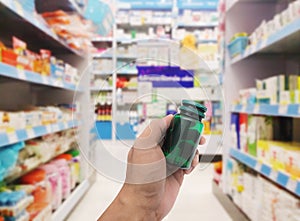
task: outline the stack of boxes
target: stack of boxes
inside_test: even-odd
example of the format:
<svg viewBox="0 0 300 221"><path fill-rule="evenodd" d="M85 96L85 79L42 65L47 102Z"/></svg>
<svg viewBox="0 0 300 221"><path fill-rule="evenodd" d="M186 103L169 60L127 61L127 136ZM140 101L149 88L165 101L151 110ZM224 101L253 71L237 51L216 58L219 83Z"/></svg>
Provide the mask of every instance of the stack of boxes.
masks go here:
<svg viewBox="0 0 300 221"><path fill-rule="evenodd" d="M73 84L77 84L79 81L79 74L77 69L66 63L61 60L57 59L52 55L50 50L41 49L39 53L32 52L27 48L27 44L21 40L15 37L12 38L13 47L12 49L8 48L2 43L0 41L0 62L13 66L14 66L20 70L25 70L34 72L39 74L43 76L50 76L59 81L68 83Z"/></svg>
<svg viewBox="0 0 300 221"><path fill-rule="evenodd" d="M238 207L253 221L264 221L275 220L279 221L283 220L296 221L300 221L300 202L298 198L288 193L284 190L263 178L257 175L252 171L243 166L233 159L229 159L227 166L228 171L229 193Z"/></svg>
<svg viewBox="0 0 300 221"><path fill-rule="evenodd" d="M300 178L300 165L299 161L300 157L300 143L292 142L293 138L293 123L292 119L266 116L256 116L244 114L243 113L239 114L233 113L231 119L231 138L233 147L234 147L257 158L259 162L262 162L272 166L273 169L287 172L292 176L296 178Z"/></svg>
<svg viewBox="0 0 300 221"><path fill-rule="evenodd" d="M256 88L252 88L246 89L240 91L240 100L239 98L240 103L244 105L249 104L256 104L254 103L263 104L271 104L269 105L280 104L284 105L291 104L300 104L300 75L279 75L260 80L256 80Z"/></svg>

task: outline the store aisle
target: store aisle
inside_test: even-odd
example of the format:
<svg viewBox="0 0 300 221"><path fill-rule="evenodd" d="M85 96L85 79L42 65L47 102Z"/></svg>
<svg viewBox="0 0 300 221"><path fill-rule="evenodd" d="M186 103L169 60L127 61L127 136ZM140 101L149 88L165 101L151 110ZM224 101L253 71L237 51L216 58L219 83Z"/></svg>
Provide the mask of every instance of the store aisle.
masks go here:
<svg viewBox="0 0 300 221"><path fill-rule="evenodd" d="M205 169L197 168L191 175L187 176L175 205L171 213L164 220L171 221L180 221L188 219L190 221L197 221L195 220L208 221L214 220L223 221L227 221L231 220L228 215L212 193L211 189L212 171L213 167L210 166ZM87 221L96 220L99 216L111 202L120 189L122 184L110 180L98 174L96 182L83 199L74 210L67 220L68 221L86 220Z"/></svg>

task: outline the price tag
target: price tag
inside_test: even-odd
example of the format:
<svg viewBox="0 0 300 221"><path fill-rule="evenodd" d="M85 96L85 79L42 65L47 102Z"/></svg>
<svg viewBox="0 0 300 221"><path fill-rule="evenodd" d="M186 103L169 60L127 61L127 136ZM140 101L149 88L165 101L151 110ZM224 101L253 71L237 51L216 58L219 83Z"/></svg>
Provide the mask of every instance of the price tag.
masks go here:
<svg viewBox="0 0 300 221"><path fill-rule="evenodd" d="M68 127L68 123L66 122L64 122L64 129L67 129Z"/></svg>
<svg viewBox="0 0 300 221"><path fill-rule="evenodd" d="M266 47L267 43L267 39L265 39L261 41L260 49L261 47L261 49L265 47Z"/></svg>
<svg viewBox="0 0 300 221"><path fill-rule="evenodd" d="M50 84L48 77L44 76L42 76L42 82L45 84Z"/></svg>
<svg viewBox="0 0 300 221"><path fill-rule="evenodd" d="M19 69L17 69L18 71L18 78L22 80L27 80L26 77L24 69L17 68Z"/></svg>
<svg viewBox="0 0 300 221"><path fill-rule="evenodd" d="M255 166L255 170L257 171L261 171L262 164L259 162L257 162Z"/></svg>
<svg viewBox="0 0 300 221"><path fill-rule="evenodd" d="M273 169L270 174L269 176L270 178L271 179L275 181L276 181L278 174L278 172L277 171Z"/></svg>
<svg viewBox="0 0 300 221"><path fill-rule="evenodd" d="M17 143L19 141L16 133L14 132L11 132L7 133L7 134L9 142L10 143Z"/></svg>
<svg viewBox="0 0 300 221"><path fill-rule="evenodd" d="M58 124L54 124L53 127L53 131L56 132L60 130L60 129Z"/></svg>
<svg viewBox="0 0 300 221"><path fill-rule="evenodd" d="M243 105L241 111L242 113L246 113L247 106L245 105Z"/></svg>
<svg viewBox="0 0 300 221"><path fill-rule="evenodd" d="M47 125L46 128L47 133L52 133L52 129L51 125Z"/></svg>
<svg viewBox="0 0 300 221"><path fill-rule="evenodd" d="M289 105L280 105L279 108L278 112L280 113L278 114L285 115L287 114L288 106Z"/></svg>
<svg viewBox="0 0 300 221"><path fill-rule="evenodd" d="M259 112L260 106L256 104L254 107L253 113L256 114L260 113Z"/></svg>
<svg viewBox="0 0 300 221"><path fill-rule="evenodd" d="M54 85L58 87L63 87L63 82L59 80L55 80Z"/></svg>
<svg viewBox="0 0 300 221"><path fill-rule="evenodd" d="M294 192L296 190L297 186L297 180L291 177L290 177L287 184L286 188Z"/></svg>
<svg viewBox="0 0 300 221"><path fill-rule="evenodd" d="M27 135L28 138L32 138L36 136L34 130L32 128L28 128L26 131Z"/></svg>

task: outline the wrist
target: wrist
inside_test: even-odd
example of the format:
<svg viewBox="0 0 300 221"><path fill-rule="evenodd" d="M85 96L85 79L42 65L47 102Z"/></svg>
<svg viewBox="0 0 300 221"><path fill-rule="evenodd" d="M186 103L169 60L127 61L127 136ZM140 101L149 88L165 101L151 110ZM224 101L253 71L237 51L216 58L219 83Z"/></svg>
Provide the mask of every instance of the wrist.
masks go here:
<svg viewBox="0 0 300 221"><path fill-rule="evenodd" d="M119 204L120 208L124 208L127 214L130 214L128 218L130 218L127 220L138 221L159 221L162 219L158 216L157 209L150 206L148 206L152 204L142 195L140 195L127 189L123 187L116 199L116 203Z"/></svg>

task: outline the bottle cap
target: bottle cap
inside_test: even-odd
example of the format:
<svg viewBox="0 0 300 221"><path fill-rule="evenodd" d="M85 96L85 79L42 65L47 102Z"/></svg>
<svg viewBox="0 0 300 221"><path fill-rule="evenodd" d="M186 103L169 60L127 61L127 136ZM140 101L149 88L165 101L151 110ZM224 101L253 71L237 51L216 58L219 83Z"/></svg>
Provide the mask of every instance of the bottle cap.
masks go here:
<svg viewBox="0 0 300 221"><path fill-rule="evenodd" d="M179 109L181 114L184 114L189 116L195 119L200 119L200 120L204 118L205 118L205 116L204 112L200 111L198 111L198 109L185 106L180 106L180 108Z"/></svg>
<svg viewBox="0 0 300 221"><path fill-rule="evenodd" d="M208 110L207 109L203 104L202 106L200 103L190 100L182 100L182 105L188 107L195 108L200 112L204 113Z"/></svg>

